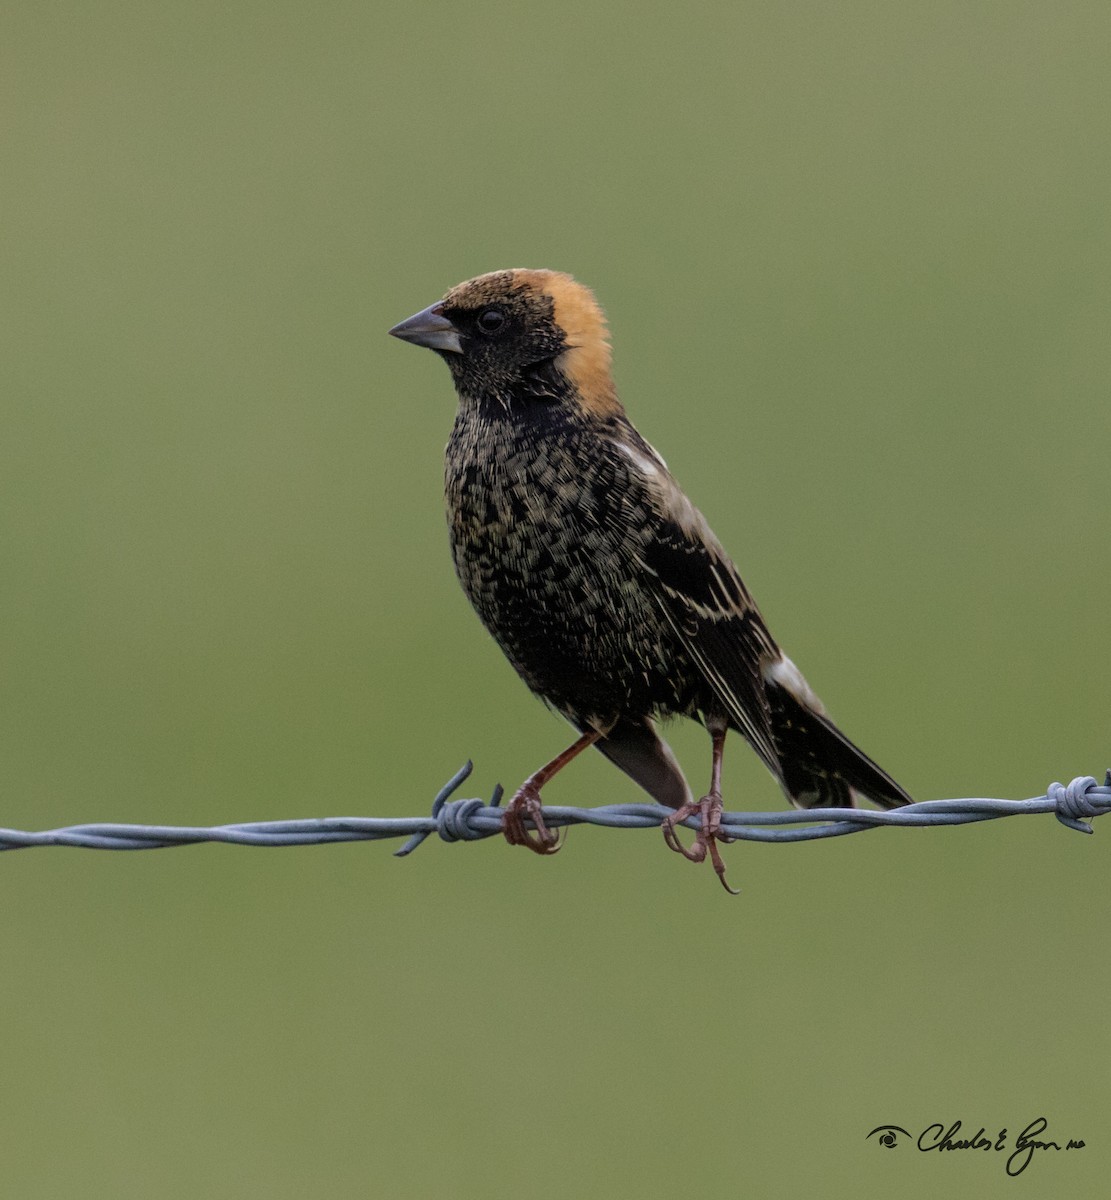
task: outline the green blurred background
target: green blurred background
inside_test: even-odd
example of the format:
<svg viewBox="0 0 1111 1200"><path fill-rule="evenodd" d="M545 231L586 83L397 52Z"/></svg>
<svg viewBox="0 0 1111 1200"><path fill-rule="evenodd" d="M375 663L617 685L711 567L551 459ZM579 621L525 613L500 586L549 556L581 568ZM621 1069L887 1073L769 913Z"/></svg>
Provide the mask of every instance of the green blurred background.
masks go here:
<svg viewBox="0 0 1111 1200"><path fill-rule="evenodd" d="M242 3L167 6L122 2L8 6L0 55L3 352L0 763L6 825L32 829L92 820L193 823L335 814L416 814L468 755L478 764L466 795L515 784L565 743L568 729L530 698L471 614L450 568L441 508L441 458L454 400L443 365L384 336L386 329L470 274L518 264L567 269L594 287L612 319L618 382L630 410L730 548L776 633L844 726L918 797L1023 796L1108 765L1109 285L1108 8L1104 3L613 5ZM265 851L216 846L134 855L57 850L7 855L0 864L3 1195L17 1197L459 1197L1097 1194L1111 1169L1107 936L1093 918L1111 871L1111 828L1086 841L1046 818L783 847L736 845L726 851L739 900L645 834L574 830L563 854L545 861L493 841L391 859L389 844ZM863 1140L880 1123L1017 1129L1038 1114L1088 1148L1038 1159L1016 1185L996 1154L924 1155ZM596 755L553 785L548 801L591 804L639 796ZM726 758L729 808L780 807L774 784L739 743ZM705 733L687 726L672 738L697 783L709 766Z"/></svg>

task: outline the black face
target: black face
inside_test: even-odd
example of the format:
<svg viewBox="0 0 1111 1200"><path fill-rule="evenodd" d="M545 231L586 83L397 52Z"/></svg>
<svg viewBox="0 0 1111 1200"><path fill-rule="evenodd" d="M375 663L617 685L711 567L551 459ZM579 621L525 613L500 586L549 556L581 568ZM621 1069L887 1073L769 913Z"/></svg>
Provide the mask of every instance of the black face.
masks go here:
<svg viewBox="0 0 1111 1200"><path fill-rule="evenodd" d="M440 311L458 331L461 353L444 352L442 356L451 369L459 394L477 400L497 400L504 409L524 401L555 397L552 390L559 374L551 362L567 348L562 331L554 322L552 300L521 288L490 297L461 298L454 303L444 302Z"/></svg>

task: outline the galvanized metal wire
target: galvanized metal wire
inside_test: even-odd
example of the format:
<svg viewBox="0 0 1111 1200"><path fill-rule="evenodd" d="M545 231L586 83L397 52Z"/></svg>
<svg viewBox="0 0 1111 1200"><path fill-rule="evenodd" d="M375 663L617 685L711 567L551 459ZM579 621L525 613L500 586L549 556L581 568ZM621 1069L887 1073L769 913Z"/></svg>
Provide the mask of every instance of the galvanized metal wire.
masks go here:
<svg viewBox="0 0 1111 1200"><path fill-rule="evenodd" d="M489 804L481 799L450 799L473 770L470 761L447 782L434 799L430 815L411 817L334 817L255 822L206 827L93 823L35 832L0 828L0 851L43 846L67 846L106 850L143 850L206 842L259 846L282 846L408 838L396 854L405 857L433 833L448 842L478 840L502 833L501 785L496 788ZM1102 785L1092 776L1076 777L1066 786L1054 781L1043 795L1023 800L972 798L924 801L889 811L837 808L764 812L725 812L720 827L728 838L747 841L794 842L841 836L886 826L912 827L967 824L1009 816L1053 813L1067 828L1091 834L1089 820L1111 809L1111 774L1109 770ZM656 828L671 811L651 803L632 803L594 807L544 806L544 818L551 828L583 823L619 829ZM684 824L696 830L699 820L692 816Z"/></svg>

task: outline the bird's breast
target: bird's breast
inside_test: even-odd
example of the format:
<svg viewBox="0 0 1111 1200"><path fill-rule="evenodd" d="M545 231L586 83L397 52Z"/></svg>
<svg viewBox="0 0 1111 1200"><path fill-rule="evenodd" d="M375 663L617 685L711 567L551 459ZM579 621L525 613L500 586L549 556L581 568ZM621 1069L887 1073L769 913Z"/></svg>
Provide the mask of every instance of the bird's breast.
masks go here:
<svg viewBox="0 0 1111 1200"><path fill-rule="evenodd" d="M564 427L552 432L516 428L507 422L483 422L459 415L446 453L445 496L454 563L464 590L479 615L527 684L563 711L590 715L659 707L656 695L669 690L675 650L672 633L644 582L642 548L652 526L648 499L622 460L585 432ZM669 695L661 705L673 706Z"/></svg>

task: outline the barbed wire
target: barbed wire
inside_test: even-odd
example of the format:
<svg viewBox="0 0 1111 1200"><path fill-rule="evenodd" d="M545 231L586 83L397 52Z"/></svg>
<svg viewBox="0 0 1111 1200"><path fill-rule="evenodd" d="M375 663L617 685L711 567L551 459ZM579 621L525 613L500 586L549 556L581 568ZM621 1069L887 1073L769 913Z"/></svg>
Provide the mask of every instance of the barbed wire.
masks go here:
<svg viewBox="0 0 1111 1200"><path fill-rule="evenodd" d="M504 790L498 784L489 803L481 799L449 799L471 773L473 764L468 761L436 795L430 815L414 817L334 817L255 822L206 827L94 823L35 832L0 828L0 851L43 846L67 846L106 850L141 850L207 842L260 846L282 846L408 838L395 855L406 856L433 834L448 842L484 839L502 833L504 810L499 807ZM768 842L795 842L847 835L885 826L932 826L969 824L1008 816L1053 813L1063 825L1083 833L1093 832L1087 821L1111 809L1111 769L1102 785L1092 776L1074 778L1067 786L1054 781L1043 795L1024 800L971 798L925 801L886 811L843 808L765 812L723 812L720 831L733 840ZM671 810L650 803L629 803L588 808L545 805L544 817L549 828L584 823L611 828L657 828ZM682 824L697 830L699 817L693 816Z"/></svg>

